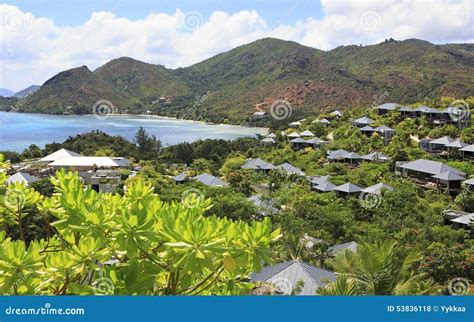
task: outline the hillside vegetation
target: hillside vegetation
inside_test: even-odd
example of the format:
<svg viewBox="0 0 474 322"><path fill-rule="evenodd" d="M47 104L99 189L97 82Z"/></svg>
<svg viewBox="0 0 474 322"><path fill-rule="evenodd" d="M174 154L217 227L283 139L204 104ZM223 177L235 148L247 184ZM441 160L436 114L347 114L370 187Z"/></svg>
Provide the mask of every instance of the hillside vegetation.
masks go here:
<svg viewBox="0 0 474 322"><path fill-rule="evenodd" d="M113 60L93 71L84 66L61 72L44 83L38 91L19 104L0 101L0 109L26 112L91 114L94 103L101 99L109 100L114 106L114 112L141 113L149 111L155 114L220 122L239 123L246 120L256 110L255 105L264 101L263 108L267 108L274 99L280 98L287 99L292 105L294 114L299 115L336 108L346 108L378 104L388 101L407 103L436 99L442 96L459 97L474 96L474 44L435 45L425 41L413 39L402 41L388 40L380 44L368 46L342 46L326 52L292 42L269 38L265 38L236 48L191 66L174 70L124 57Z"/></svg>

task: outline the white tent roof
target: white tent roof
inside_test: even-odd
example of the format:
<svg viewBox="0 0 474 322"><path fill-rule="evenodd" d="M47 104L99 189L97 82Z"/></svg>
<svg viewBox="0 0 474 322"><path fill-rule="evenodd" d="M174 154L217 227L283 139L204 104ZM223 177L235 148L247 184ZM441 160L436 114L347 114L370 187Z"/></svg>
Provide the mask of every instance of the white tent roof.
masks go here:
<svg viewBox="0 0 474 322"><path fill-rule="evenodd" d="M76 157L81 156L81 155L75 152L63 148L59 150L42 158L40 161L45 162L53 162L62 158L66 157L70 157L74 156Z"/></svg>
<svg viewBox="0 0 474 322"><path fill-rule="evenodd" d="M7 185L13 183L23 183L26 185L39 179L26 173L16 172L18 173L16 173L8 178L5 182Z"/></svg>
<svg viewBox="0 0 474 322"><path fill-rule="evenodd" d="M101 167L119 167L120 165L109 157L98 157L71 156L67 157L64 157L49 164L49 166L64 167L90 167L94 166Z"/></svg>

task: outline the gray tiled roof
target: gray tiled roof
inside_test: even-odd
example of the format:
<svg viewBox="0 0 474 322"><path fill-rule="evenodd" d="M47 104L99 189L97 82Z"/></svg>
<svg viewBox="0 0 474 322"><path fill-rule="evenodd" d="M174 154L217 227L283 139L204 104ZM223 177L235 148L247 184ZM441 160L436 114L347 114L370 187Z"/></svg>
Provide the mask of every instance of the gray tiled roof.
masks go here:
<svg viewBox="0 0 474 322"><path fill-rule="evenodd" d="M302 261L295 260L264 267L260 273L252 273L250 277L250 282L259 282L274 283L278 286L281 286L282 290L287 294L291 293L292 289L296 286L299 281L303 281L304 284L301 293L298 295L315 295L316 290L329 282L336 282L336 275L331 271L315 267Z"/></svg>
<svg viewBox="0 0 474 322"><path fill-rule="evenodd" d="M343 184L334 188L335 191L338 191L346 193L352 193L361 192L363 188L354 184L350 183L346 183L344 184Z"/></svg>
<svg viewBox="0 0 474 322"><path fill-rule="evenodd" d="M259 158L254 158L256 159L249 159L245 164L240 167L243 169L251 169L256 170L260 169L265 170L270 170L274 168L273 164L267 162Z"/></svg>
<svg viewBox="0 0 474 322"><path fill-rule="evenodd" d="M460 175L465 175L465 173L445 164L441 162L430 160L423 159L419 159L414 161L405 163L399 166L402 168L409 170L436 175L448 171L452 171Z"/></svg>
<svg viewBox="0 0 474 322"><path fill-rule="evenodd" d="M332 183L328 181L319 184L314 187L316 190L324 192L328 192L333 191L336 187L336 185L332 184Z"/></svg>
<svg viewBox="0 0 474 322"><path fill-rule="evenodd" d="M468 146L468 144L460 141L461 140L456 140L450 143L445 145L446 147L457 148L459 149Z"/></svg>
<svg viewBox="0 0 474 322"><path fill-rule="evenodd" d="M353 123L360 124L364 124L368 125L373 123L374 121L368 117L364 117L357 119L353 121Z"/></svg>
<svg viewBox="0 0 474 322"><path fill-rule="evenodd" d="M474 186L474 178L470 178L472 179L465 180L463 183L465 184L472 185Z"/></svg>
<svg viewBox="0 0 474 322"><path fill-rule="evenodd" d="M434 178L444 181L461 181L465 179L464 176L462 176L449 170L442 173L435 175L431 176Z"/></svg>
<svg viewBox="0 0 474 322"><path fill-rule="evenodd" d="M385 103L376 107L376 109L381 110L390 110L388 111L396 110L398 106L398 104L396 103Z"/></svg>
<svg viewBox="0 0 474 322"><path fill-rule="evenodd" d="M445 136L443 137L429 141L429 144L446 145L451 143L455 141L456 140L447 136Z"/></svg>
<svg viewBox="0 0 474 322"><path fill-rule="evenodd" d="M274 214L278 212L278 208L274 207L274 203L272 199L267 198L263 198L262 195L258 194L260 195L255 195L248 198L246 199L249 201L255 204L255 206L259 207L265 210L265 211L261 213L266 216L267 212L270 214Z"/></svg>
<svg viewBox="0 0 474 322"><path fill-rule="evenodd" d="M357 246L358 246L357 242L353 241L347 243L332 245L334 246L329 247L328 250L331 254L335 255L340 252L342 251L349 250L353 252L356 252L357 250Z"/></svg>
<svg viewBox="0 0 474 322"><path fill-rule="evenodd" d="M349 153L348 151L341 149L333 151L328 151L328 154L327 159L333 160L342 159L345 154Z"/></svg>
<svg viewBox="0 0 474 322"><path fill-rule="evenodd" d="M298 168L288 163L284 163L275 167L275 168L280 169L284 171L289 174L294 174L303 176L305 175L303 171L302 171Z"/></svg>
<svg viewBox="0 0 474 322"><path fill-rule="evenodd" d="M368 125L366 126L365 126L361 128L360 127L360 131L367 132L372 132L376 130L372 127Z"/></svg>
<svg viewBox="0 0 474 322"><path fill-rule="evenodd" d="M474 223L474 213L470 213L470 214L463 215L449 221L456 223L462 224L464 225L468 225Z"/></svg>
<svg viewBox="0 0 474 322"><path fill-rule="evenodd" d="M469 152L474 152L474 144L470 145L469 145L460 149L460 151Z"/></svg>
<svg viewBox="0 0 474 322"><path fill-rule="evenodd" d="M316 185L324 183L328 181L329 177L329 175L325 175L327 176L309 176L308 175L307 180L313 184L317 184Z"/></svg>
<svg viewBox="0 0 474 322"><path fill-rule="evenodd" d="M32 176L27 173L18 172L6 179L5 184L18 183L23 183L25 186L34 181L38 180L36 177Z"/></svg>
<svg viewBox="0 0 474 322"><path fill-rule="evenodd" d="M211 186L226 186L229 184L212 175L205 173L202 174L192 178L196 180L197 180L206 185Z"/></svg>
<svg viewBox="0 0 474 322"><path fill-rule="evenodd" d="M371 161L378 160L387 161L385 160L390 160L390 158L381 152L372 152L366 155L362 156L362 159Z"/></svg>
<svg viewBox="0 0 474 322"><path fill-rule="evenodd" d="M183 172L177 175L172 177L174 181L179 182L186 181L184 180L188 177L187 176L185 172Z"/></svg>
<svg viewBox="0 0 474 322"><path fill-rule="evenodd" d="M355 152L349 152L343 155L344 160L345 159L359 159L363 158L357 153Z"/></svg>

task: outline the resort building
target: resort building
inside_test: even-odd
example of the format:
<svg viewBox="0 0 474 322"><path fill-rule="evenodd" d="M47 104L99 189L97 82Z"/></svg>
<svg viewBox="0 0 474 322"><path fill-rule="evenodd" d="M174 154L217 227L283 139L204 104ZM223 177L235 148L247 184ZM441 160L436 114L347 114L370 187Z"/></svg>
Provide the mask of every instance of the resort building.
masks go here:
<svg viewBox="0 0 474 322"><path fill-rule="evenodd" d="M318 288L323 287L328 283L336 281L336 275L331 271L313 266L307 263L297 260L293 260L273 265L264 267L261 272L250 274L250 282L255 283L261 283L270 284L277 288L279 294L290 295L297 285L301 284L301 291L297 295L315 295Z"/></svg>

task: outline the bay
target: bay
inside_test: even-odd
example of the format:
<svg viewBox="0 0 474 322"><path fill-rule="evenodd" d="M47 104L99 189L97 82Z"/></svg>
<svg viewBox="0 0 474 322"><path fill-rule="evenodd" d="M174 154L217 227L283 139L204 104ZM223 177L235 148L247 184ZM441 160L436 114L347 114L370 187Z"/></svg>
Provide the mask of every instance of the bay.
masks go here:
<svg viewBox="0 0 474 322"><path fill-rule="evenodd" d="M0 112L0 150L7 150L21 152L31 144L35 144L42 148L48 143L56 142L61 143L69 137L95 130L99 130L111 135L120 135L132 141L139 127L143 127L147 132L160 138L164 145L171 145L183 142L190 142L202 139L223 139L230 140L242 137L254 137L258 134L264 134L268 131L263 128L259 128L228 125L215 125L192 121L149 116L116 115L99 118L93 115L54 115Z"/></svg>

